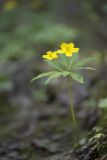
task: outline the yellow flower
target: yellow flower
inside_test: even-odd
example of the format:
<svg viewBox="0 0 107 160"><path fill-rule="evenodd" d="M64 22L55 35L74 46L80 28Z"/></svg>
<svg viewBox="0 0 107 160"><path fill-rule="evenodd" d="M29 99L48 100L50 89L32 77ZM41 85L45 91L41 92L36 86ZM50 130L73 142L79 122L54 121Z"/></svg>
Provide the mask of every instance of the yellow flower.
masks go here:
<svg viewBox="0 0 107 160"><path fill-rule="evenodd" d="M79 51L79 48L74 48L74 43L67 43L69 44L65 43L62 43L61 45L61 49L57 51L59 52L57 53L64 53L67 57L71 57L73 54L74 53Z"/></svg>
<svg viewBox="0 0 107 160"><path fill-rule="evenodd" d="M58 58L57 51L51 52L53 51L48 51L47 54L46 54L42 56L44 59L51 60Z"/></svg>
<svg viewBox="0 0 107 160"><path fill-rule="evenodd" d="M16 9L16 7L18 3L16 0L8 0L8 1L4 3L3 9L7 11L9 10L13 10L15 7Z"/></svg>

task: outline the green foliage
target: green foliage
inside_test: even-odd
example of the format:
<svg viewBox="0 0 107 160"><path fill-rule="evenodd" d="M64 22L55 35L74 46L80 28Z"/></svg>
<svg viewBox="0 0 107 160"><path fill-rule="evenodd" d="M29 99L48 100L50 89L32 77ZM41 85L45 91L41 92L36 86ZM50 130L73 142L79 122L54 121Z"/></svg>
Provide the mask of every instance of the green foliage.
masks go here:
<svg viewBox="0 0 107 160"><path fill-rule="evenodd" d="M73 66L73 68L76 68L84 66L88 63L89 63L96 60L96 57L90 57L86 58L82 60L80 60L77 64L76 62ZM89 69L91 68L86 68Z"/></svg>
<svg viewBox="0 0 107 160"><path fill-rule="evenodd" d="M80 83L84 83L84 77L77 73L71 73L71 75L72 79Z"/></svg>
<svg viewBox="0 0 107 160"><path fill-rule="evenodd" d="M71 73L72 72L64 71L62 73L63 78L64 77L66 77L70 75Z"/></svg>
<svg viewBox="0 0 107 160"><path fill-rule="evenodd" d="M89 67L78 67L74 69L77 70L82 69L89 70L97 70L95 68Z"/></svg>
<svg viewBox="0 0 107 160"><path fill-rule="evenodd" d="M61 72L58 72L54 73L54 74L49 76L47 80L46 79L45 84L47 84L52 80L61 76L63 74Z"/></svg>
<svg viewBox="0 0 107 160"><path fill-rule="evenodd" d="M70 60L69 65L70 70L73 65L74 67L74 65L78 59L79 58L79 54L77 52L75 55L74 53L72 57L70 57L69 62Z"/></svg>
<svg viewBox="0 0 107 160"><path fill-rule="evenodd" d="M47 72L40 74L32 79L31 82L32 82L38 79L43 78L48 76L53 75L60 72L56 71L49 71L51 72Z"/></svg>
<svg viewBox="0 0 107 160"><path fill-rule="evenodd" d="M79 69L94 70L96 69L89 67L81 67L92 61L96 59L95 57L87 58L84 59L77 62L77 60L79 56L78 54L74 54L71 58L70 56L69 58L64 55L61 54L59 59L54 60L52 61L46 60L46 63L52 67L52 68L56 70L40 74L32 79L32 82L36 80L41 78L48 77L46 81L45 80L45 84L47 84L52 80L61 76L64 77L69 77L76 81L80 83L84 83L84 78L83 76L79 74L74 72L75 71Z"/></svg>
<svg viewBox="0 0 107 160"><path fill-rule="evenodd" d="M56 61L57 62L48 61L47 59L46 63L51 66L55 69L59 70L60 71L64 71L60 68L62 67L59 67L59 63Z"/></svg>
<svg viewBox="0 0 107 160"><path fill-rule="evenodd" d="M0 17L0 61L4 61L14 59L16 60L29 58L31 57L40 50L40 46L44 46L44 44L48 46L52 45L51 46L61 42L62 40L67 41L77 36L77 31L74 29L70 28L65 25L56 23L51 19L49 17L50 15L46 13L39 13L41 12L36 13L26 8L23 9L19 8L20 9L9 12L3 12Z"/></svg>
<svg viewBox="0 0 107 160"><path fill-rule="evenodd" d="M78 32L76 31L78 30L73 29L61 24L57 24L53 23L50 21L51 22L46 22L42 25L45 27L41 27L43 28L38 32L34 38L34 40L36 40L38 42L42 42L42 43L44 42L49 44L50 42L50 44L55 43L59 43L63 40L71 40L69 39L74 38L76 37Z"/></svg>

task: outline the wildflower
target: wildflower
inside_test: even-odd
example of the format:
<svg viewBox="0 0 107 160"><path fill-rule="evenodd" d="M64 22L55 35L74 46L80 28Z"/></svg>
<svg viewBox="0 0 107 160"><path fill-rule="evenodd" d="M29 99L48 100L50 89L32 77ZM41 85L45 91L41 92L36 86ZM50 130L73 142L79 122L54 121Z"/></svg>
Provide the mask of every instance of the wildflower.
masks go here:
<svg viewBox="0 0 107 160"><path fill-rule="evenodd" d="M79 51L79 48L74 48L74 43L67 43L69 44L65 43L62 43L61 45L61 49L57 51L59 52L57 53L64 53L67 57L71 57L73 54L74 53Z"/></svg>
<svg viewBox="0 0 107 160"><path fill-rule="evenodd" d="M5 1L3 8L4 10L8 11L9 10L13 10L15 7L16 9L16 7L18 3L16 0L10 0L6 2Z"/></svg>
<svg viewBox="0 0 107 160"><path fill-rule="evenodd" d="M62 43L61 45L61 49L53 52L51 51L49 51L44 55L42 57L48 60L56 59L59 57L59 61L55 61L55 63L52 61L47 61L45 62L53 68L52 71L44 72L34 77L31 82L35 81L35 80L43 78L47 78L45 82L45 86L46 85L52 80L61 77L59 76L66 78L68 83L67 84L68 91L69 97L70 106L70 110L72 118L73 126L75 127L74 130L75 131L74 135L74 139L76 143L76 145L80 146L77 127L77 120L74 108L72 96L71 88L71 84L72 80L74 80L80 83L84 83L84 77L76 72L77 71L80 69L88 69L95 70L94 68L88 67L84 67L87 63L92 62L90 61L97 59L94 57L89 57L79 61L77 61L79 55L77 54L76 54L72 57L70 56L74 55L72 54L79 51L79 48L74 48L74 44L72 43ZM104 137L102 133L98 134L91 140L97 140L98 142ZM63 56L59 56L59 54L57 53L62 53L65 55ZM68 58L71 57L70 59ZM68 57L65 57L66 56Z"/></svg>
<svg viewBox="0 0 107 160"><path fill-rule="evenodd" d="M57 51L51 52L53 51L48 51L47 54L42 56L44 59L51 60L58 58Z"/></svg>

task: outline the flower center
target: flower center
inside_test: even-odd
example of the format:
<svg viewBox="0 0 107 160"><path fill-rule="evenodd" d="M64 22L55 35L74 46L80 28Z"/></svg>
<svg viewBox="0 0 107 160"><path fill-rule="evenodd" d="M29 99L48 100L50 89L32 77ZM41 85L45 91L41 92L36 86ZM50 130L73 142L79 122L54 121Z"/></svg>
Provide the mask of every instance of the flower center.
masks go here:
<svg viewBox="0 0 107 160"><path fill-rule="evenodd" d="M70 50L70 48L68 47L66 47L66 52L69 52Z"/></svg>

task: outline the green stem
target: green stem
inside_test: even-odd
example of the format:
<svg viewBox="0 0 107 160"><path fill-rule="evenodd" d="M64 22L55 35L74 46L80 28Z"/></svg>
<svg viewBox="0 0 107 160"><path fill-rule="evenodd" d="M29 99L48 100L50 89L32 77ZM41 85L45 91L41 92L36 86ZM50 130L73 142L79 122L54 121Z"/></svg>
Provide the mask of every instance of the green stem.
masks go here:
<svg viewBox="0 0 107 160"><path fill-rule="evenodd" d="M68 86L68 90L70 101L70 107L72 118L74 125L76 125L76 117L73 105L73 102L71 98L72 98L71 86L71 82L69 77L67 77L68 83L67 82Z"/></svg>
<svg viewBox="0 0 107 160"><path fill-rule="evenodd" d="M71 86L71 81L70 77L67 77L67 81L68 91L70 102L70 108L72 120L75 128L75 132L77 133L74 133L75 138L74 136L75 139L75 142L79 145L78 135L76 127L77 127L77 122L75 113L73 103L72 97Z"/></svg>

